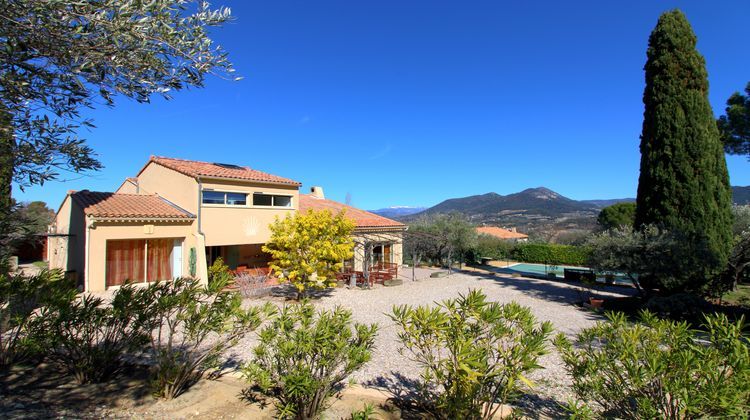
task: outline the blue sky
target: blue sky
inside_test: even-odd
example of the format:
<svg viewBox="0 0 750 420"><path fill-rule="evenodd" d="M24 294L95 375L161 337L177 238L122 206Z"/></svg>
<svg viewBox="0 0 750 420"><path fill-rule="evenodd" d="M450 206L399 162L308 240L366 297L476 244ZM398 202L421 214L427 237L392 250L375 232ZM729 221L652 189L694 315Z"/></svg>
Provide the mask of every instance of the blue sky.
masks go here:
<svg viewBox="0 0 750 420"><path fill-rule="evenodd" d="M120 99L115 108L102 107L91 113L98 128L84 134L106 168L82 176L63 172L60 180L14 194L18 200L45 200L55 209L68 189L114 190L125 177L135 175L151 154L240 164L299 180L305 187L324 185L328 197L342 201L349 192L355 206L371 209L395 205L431 206L445 199L494 191L503 195L542 185L574 199L634 197L637 189L645 55L648 37L661 12L678 6L686 13L698 37L698 48L706 58L714 113L722 114L727 97L750 82L750 63L746 31L750 8L749 1L515 2L483 1L224 1L237 20L215 31L215 40L227 49L243 81L209 80L206 87L176 93L171 101L157 99L147 105ZM732 185L750 185L750 163L744 157L727 157Z"/></svg>

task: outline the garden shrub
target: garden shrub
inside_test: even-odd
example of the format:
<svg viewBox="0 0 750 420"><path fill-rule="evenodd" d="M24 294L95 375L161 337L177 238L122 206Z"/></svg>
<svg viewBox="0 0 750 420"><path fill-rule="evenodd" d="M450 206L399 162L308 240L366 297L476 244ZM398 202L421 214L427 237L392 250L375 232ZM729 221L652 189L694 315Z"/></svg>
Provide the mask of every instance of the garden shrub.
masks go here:
<svg viewBox="0 0 750 420"><path fill-rule="evenodd" d="M96 383L108 380L123 369L123 356L131 352L142 350L147 342L153 316L147 290L129 285L124 285L115 291L111 303L105 302L102 298L86 294L74 299L61 299L43 308L36 327L43 331L47 341L48 355L50 360L63 367L72 374L78 383Z"/></svg>
<svg viewBox="0 0 750 420"><path fill-rule="evenodd" d="M470 263L477 262L482 258L489 258L495 260L502 260L510 258L511 252L513 248L513 243L488 235L478 235L475 245L472 249L467 252L467 257Z"/></svg>
<svg viewBox="0 0 750 420"><path fill-rule="evenodd" d="M687 323L661 319L644 310L639 323L630 323L622 313L607 313L607 320L578 334L575 345L560 333L555 342L573 379L573 388L580 401L573 403L572 412L579 414L601 409L596 415L606 417L644 419L659 418L678 419L704 417L711 418L746 418L750 412L750 357L743 319L732 321L722 314L705 316L705 333L691 330ZM587 405L592 401L596 406Z"/></svg>
<svg viewBox="0 0 750 420"><path fill-rule="evenodd" d="M244 375L265 394L276 399L277 416L281 418L315 419L326 406L328 400L341 387L345 378L369 361L378 325L353 324L351 311L338 307L331 311L316 312L312 304L304 301L298 305L290 305L283 307L278 315L260 334L260 343L254 350L254 360L243 367Z"/></svg>
<svg viewBox="0 0 750 420"><path fill-rule="evenodd" d="M180 278L173 281L156 284L149 287L155 314L150 351L154 362L151 383L154 394L158 397L169 399L176 397L203 377L205 373L220 366L220 356L225 349L234 345L244 336L258 327L262 321L264 314L270 311L270 306L242 309L239 293L226 291L226 278L216 276L208 286L201 285L199 280L190 278Z"/></svg>
<svg viewBox="0 0 750 420"><path fill-rule="evenodd" d="M521 262L580 266L586 264L590 252L589 248L581 246L551 244L541 243L522 243L516 245L511 252L511 258Z"/></svg>
<svg viewBox="0 0 750 420"><path fill-rule="evenodd" d="M711 308L711 304L704 299L693 294L683 293L679 293L667 296L654 296L648 299L643 308L656 315L660 318L667 318L675 320L682 320L699 325L703 319L703 314L709 312Z"/></svg>
<svg viewBox="0 0 750 420"><path fill-rule="evenodd" d="M503 405L513 401L519 396L523 384L529 384L526 374L539 368L537 361L540 356L546 353L546 344L552 330L550 322L538 323L529 308L521 306L514 302L507 304L488 302L482 291L472 290L468 294L432 307L424 306L415 307L403 306L394 307L391 317L402 330L398 335L403 346L399 352L417 362L423 369L419 391L425 409L438 418L451 419L491 419Z"/></svg>
<svg viewBox="0 0 750 420"><path fill-rule="evenodd" d="M209 284L216 283L228 285L232 284L234 277L230 269L224 262L223 257L217 257L216 259L210 267L208 267L208 278Z"/></svg>
<svg viewBox="0 0 750 420"><path fill-rule="evenodd" d="M72 287L64 278L64 273L59 270L43 270L36 275L32 276L0 274L0 372L5 371L14 364L25 360L33 354L42 353L40 337L32 331L37 312L42 305L57 297L67 296L71 300L75 293Z"/></svg>

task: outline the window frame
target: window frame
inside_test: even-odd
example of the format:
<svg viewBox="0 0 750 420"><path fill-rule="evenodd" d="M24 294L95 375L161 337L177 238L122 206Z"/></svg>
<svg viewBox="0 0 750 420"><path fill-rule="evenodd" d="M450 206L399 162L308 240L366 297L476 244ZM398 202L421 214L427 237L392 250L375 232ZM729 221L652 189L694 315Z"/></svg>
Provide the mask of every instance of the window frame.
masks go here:
<svg viewBox="0 0 750 420"><path fill-rule="evenodd" d="M214 206L237 207L247 207L247 197L249 194L245 192L229 191L213 190L205 189L201 191L201 206ZM214 194L223 194L223 202L205 202L205 193ZM243 203L239 203L231 202L229 201L241 201L239 200L230 200L229 195L241 195L245 197Z"/></svg>
<svg viewBox="0 0 750 420"><path fill-rule="evenodd" d="M269 194L261 192L253 192L253 207L268 208L293 208L293 195L277 194ZM271 205L261 204L255 204L255 197L270 197L271 201ZM278 197L288 199L288 204L284 205L276 205L276 198Z"/></svg>

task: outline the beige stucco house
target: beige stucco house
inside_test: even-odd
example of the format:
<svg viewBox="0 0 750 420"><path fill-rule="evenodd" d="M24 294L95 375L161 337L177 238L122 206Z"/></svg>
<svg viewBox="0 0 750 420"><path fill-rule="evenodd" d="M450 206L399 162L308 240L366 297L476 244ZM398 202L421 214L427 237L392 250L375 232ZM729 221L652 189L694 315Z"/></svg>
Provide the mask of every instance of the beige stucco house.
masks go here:
<svg viewBox="0 0 750 420"><path fill-rule="evenodd" d="M282 218L293 212L310 209L328 209L335 212L346 210L346 215L356 223L355 240L357 247L352 265L361 267L365 258L400 265L402 261L402 236L406 226L392 220L326 199L321 188L314 187L312 194L300 194L300 182L236 165L195 161L153 156L135 177L126 179L116 192L70 191L60 207L48 238L48 259L52 268L61 268L75 277L82 291L100 291L123 284L126 280L135 283L157 281L192 275L206 281L208 266L219 256L231 267L266 267L270 257L260 249L270 236L269 225L277 217Z"/></svg>

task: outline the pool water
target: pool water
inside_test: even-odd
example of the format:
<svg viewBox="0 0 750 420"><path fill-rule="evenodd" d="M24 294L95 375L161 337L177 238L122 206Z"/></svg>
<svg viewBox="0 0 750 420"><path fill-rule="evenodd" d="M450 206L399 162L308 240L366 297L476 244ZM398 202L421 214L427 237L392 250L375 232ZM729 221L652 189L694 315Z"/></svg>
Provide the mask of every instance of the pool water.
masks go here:
<svg viewBox="0 0 750 420"><path fill-rule="evenodd" d="M559 266L527 263L517 263L504 268L513 272L522 273L533 274L545 276L549 273L554 273L559 278L564 278L564 269L576 269L591 270L586 267L557 265ZM615 277L615 284L626 285L632 285L632 282L627 278L619 275ZM596 280L603 283L604 281L603 277L601 277Z"/></svg>
<svg viewBox="0 0 750 420"><path fill-rule="evenodd" d="M589 269L584 267L570 266L564 266L560 265L556 266L552 265L537 264L523 263L519 263L507 267L507 269L518 272L524 273L528 273L545 275L548 273L555 273L559 277L563 277L564 269L582 269L587 270Z"/></svg>

